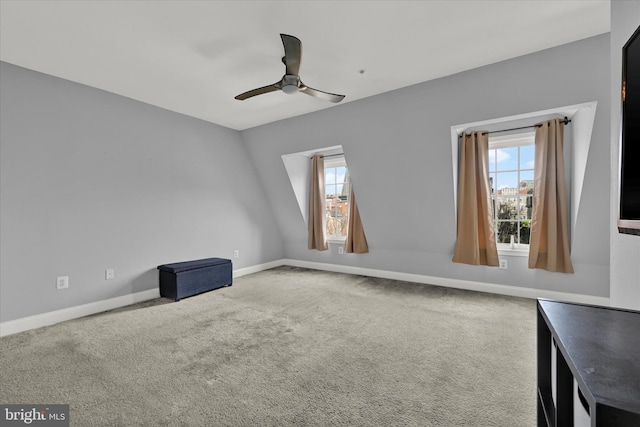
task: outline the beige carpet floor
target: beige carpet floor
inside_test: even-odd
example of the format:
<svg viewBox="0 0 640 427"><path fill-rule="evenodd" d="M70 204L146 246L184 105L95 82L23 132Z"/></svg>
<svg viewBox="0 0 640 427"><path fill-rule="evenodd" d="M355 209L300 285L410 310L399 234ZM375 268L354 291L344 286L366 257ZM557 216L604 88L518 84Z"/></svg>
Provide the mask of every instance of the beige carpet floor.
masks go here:
<svg viewBox="0 0 640 427"><path fill-rule="evenodd" d="M286 267L281 267L235 279L234 285L176 302L162 299L0 338L0 403L69 403L71 426L499 426L503 427L534 426L536 406L535 301L530 300L382 279Z"/></svg>

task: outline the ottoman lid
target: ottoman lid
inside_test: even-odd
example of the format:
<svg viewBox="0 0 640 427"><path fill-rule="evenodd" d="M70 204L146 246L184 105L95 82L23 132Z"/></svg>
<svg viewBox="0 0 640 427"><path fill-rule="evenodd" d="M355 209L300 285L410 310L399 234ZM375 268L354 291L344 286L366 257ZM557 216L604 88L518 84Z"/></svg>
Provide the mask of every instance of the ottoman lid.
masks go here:
<svg viewBox="0 0 640 427"><path fill-rule="evenodd" d="M156 269L167 272L176 273L185 271L213 266L222 264L231 263L231 260L227 259L219 258L209 258L197 260L189 261L160 265Z"/></svg>

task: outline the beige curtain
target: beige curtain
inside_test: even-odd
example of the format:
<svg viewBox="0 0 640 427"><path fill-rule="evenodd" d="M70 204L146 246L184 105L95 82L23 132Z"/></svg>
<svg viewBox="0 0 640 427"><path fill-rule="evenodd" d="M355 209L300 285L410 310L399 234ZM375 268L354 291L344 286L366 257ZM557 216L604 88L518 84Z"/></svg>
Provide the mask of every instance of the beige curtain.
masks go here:
<svg viewBox="0 0 640 427"><path fill-rule="evenodd" d="M356 201L352 185L351 185L349 197L349 220L347 233L347 237L345 243L345 252L350 253L369 253L368 246Z"/></svg>
<svg viewBox="0 0 640 427"><path fill-rule="evenodd" d="M325 200L324 177L324 160L321 154L315 154L312 159L312 168L310 189L309 198L308 227L308 249L316 249L322 251L328 249L326 238L325 225Z"/></svg>
<svg viewBox="0 0 640 427"><path fill-rule="evenodd" d="M486 131L477 131L469 134L463 133L460 149L458 195L457 224L457 237L453 260L455 262L477 265L498 266L499 264L493 224L492 205L488 166L488 135Z"/></svg>
<svg viewBox="0 0 640 427"><path fill-rule="evenodd" d="M568 225L568 212L566 195L563 150L563 138L564 124L561 118L537 124L535 139L534 194L528 268L538 268L555 272L574 273L569 252Z"/></svg>

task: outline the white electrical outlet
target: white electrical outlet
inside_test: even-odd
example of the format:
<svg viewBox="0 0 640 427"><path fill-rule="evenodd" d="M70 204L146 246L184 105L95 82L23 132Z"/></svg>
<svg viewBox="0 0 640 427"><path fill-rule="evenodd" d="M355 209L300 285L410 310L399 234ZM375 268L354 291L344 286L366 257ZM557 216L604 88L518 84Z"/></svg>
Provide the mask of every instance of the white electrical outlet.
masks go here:
<svg viewBox="0 0 640 427"><path fill-rule="evenodd" d="M500 259L499 262L499 269L508 269L508 260L504 259Z"/></svg>
<svg viewBox="0 0 640 427"><path fill-rule="evenodd" d="M56 285L56 289L58 289L59 290L68 288L69 284L69 276L60 276L58 277L57 278Z"/></svg>
<svg viewBox="0 0 640 427"><path fill-rule="evenodd" d="M109 268L105 270L105 280L110 280L114 279L115 275L114 270L113 268Z"/></svg>
<svg viewBox="0 0 640 427"><path fill-rule="evenodd" d="M343 246L339 246L338 248L338 252L339 254L343 254L344 252L344 248Z"/></svg>
<svg viewBox="0 0 640 427"><path fill-rule="evenodd" d="M236 249L233 254L234 256L234 258L239 258L239 251L240 250Z"/></svg>

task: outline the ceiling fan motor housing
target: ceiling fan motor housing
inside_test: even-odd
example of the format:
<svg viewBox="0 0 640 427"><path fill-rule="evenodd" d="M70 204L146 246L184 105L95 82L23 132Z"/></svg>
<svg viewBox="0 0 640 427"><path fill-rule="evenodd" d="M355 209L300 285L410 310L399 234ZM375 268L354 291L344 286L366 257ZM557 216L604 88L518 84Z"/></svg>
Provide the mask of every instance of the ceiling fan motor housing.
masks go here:
<svg viewBox="0 0 640 427"><path fill-rule="evenodd" d="M298 92L300 85L300 77L293 75L284 75L281 83L282 87L281 89L284 93L288 94L292 94Z"/></svg>

